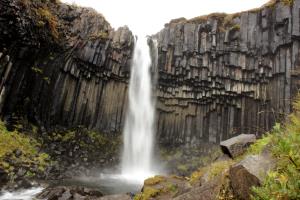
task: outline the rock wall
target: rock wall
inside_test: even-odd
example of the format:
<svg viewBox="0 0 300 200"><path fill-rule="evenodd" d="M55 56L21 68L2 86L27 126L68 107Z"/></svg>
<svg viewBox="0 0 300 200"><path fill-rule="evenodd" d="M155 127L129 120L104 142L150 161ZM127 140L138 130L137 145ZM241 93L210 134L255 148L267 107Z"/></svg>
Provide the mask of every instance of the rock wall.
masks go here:
<svg viewBox="0 0 300 200"><path fill-rule="evenodd" d="M192 144L200 142L218 142L241 133L254 133L259 135L272 127L275 121L282 119L291 110L291 98L297 93L299 81L300 20L299 16L300 0L288 1L276 0L260 9L230 15L222 14L213 14L188 20L184 19L173 20L161 31L153 36L158 41L158 56L157 67L154 71L158 71L157 88L157 136L162 144ZM0 114L8 119L16 115L24 115L48 129L55 127L70 127L82 125L108 133L121 132L127 103L127 87L134 42L134 37L126 26L114 31L103 16L90 9L76 7L58 3L54 0L45 1L17 0L0 0Z"/></svg>
<svg viewBox="0 0 300 200"><path fill-rule="evenodd" d="M192 144L201 141L219 142L237 134L246 133L254 133L259 135L272 128L274 122L283 118L291 110L291 99L297 92L299 84L300 17L299 19L300 0L288 1L273 1L262 8L230 15L222 14L213 14L188 20L181 18L166 24L164 29L154 36L158 41L158 62L159 78L157 94L158 98L157 129L161 143L188 143Z"/></svg>
<svg viewBox="0 0 300 200"><path fill-rule="evenodd" d="M102 16L91 9L81 8L53 2L43 3L39 1L12 0L0 0L0 75L1 79L0 92L0 113L8 118L14 115L25 114L47 129L58 126L67 127L82 125L105 132L120 132L127 104L127 82L129 75L129 69L134 40L133 35L126 26L114 31Z"/></svg>

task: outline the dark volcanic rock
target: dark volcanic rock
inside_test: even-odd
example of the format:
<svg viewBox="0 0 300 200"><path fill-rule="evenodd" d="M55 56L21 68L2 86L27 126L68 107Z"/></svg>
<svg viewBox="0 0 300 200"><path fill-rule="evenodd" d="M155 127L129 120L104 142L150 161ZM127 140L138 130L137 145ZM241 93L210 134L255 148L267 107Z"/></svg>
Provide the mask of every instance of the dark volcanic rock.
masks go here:
<svg viewBox="0 0 300 200"><path fill-rule="evenodd" d="M300 66L299 54L300 44L299 16L300 0L294 0L291 6L279 0L272 6L232 15L220 14L213 14L189 20L182 19L166 24L165 28L154 36L158 41L158 70L159 74L157 94L158 98L157 103L158 110L157 117L157 134L161 141L168 144L185 143L192 144L202 140L218 143L241 133L259 135L272 128L275 121L282 119L285 113L289 113L291 108L291 100L297 92L299 85L299 75L298 71Z"/></svg>
<svg viewBox="0 0 300 200"><path fill-rule="evenodd" d="M221 178L222 177L217 177L212 180L206 182L200 186L192 188L189 192L187 192L173 199L176 200L196 200L194 199L201 200L213 200L217 199L217 196L220 190L222 185L220 180Z"/></svg>
<svg viewBox="0 0 300 200"><path fill-rule="evenodd" d="M157 39L158 47L158 54L151 57L158 57L156 68L151 71L158 73L156 93L157 97L157 136L162 144L195 144L201 141L217 143L241 133L259 135L272 128L274 122L283 118L291 110L291 100L297 92L299 85L299 70L300 64L299 55L300 43L299 16L300 0L294 0L291 6L279 0L272 6L233 15L215 14L190 20L183 19L173 20L161 31L152 37ZM50 2L14 0L0 0L0 114L9 118L12 113L24 114L47 130L57 127L72 127L80 125L107 133L120 133L123 126L127 103L128 81L134 43L134 38L130 30L126 27L113 30L103 16L90 9Z"/></svg>
<svg viewBox="0 0 300 200"><path fill-rule="evenodd" d="M268 171L272 170L275 166L275 162L273 158L267 154L264 154L260 155L248 156L240 162L230 168L229 172L229 176L231 184L232 189L235 195L241 199L245 200L250 199L251 189L252 186L260 186L262 183Z"/></svg>
<svg viewBox="0 0 300 200"><path fill-rule="evenodd" d="M130 200L132 199L129 195L125 194L119 194L115 195L112 195L104 196L100 198L94 200Z"/></svg>
<svg viewBox="0 0 300 200"><path fill-rule="evenodd" d="M235 194L237 196L241 199L248 200L246 199L250 199L251 189L252 186L260 186L260 182L258 178L250 173L249 173L247 169L241 165L239 165L230 169L230 171L231 187L232 187Z"/></svg>
<svg viewBox="0 0 300 200"><path fill-rule="evenodd" d="M0 170L0 190L9 180L8 175L1 167Z"/></svg>
<svg viewBox="0 0 300 200"><path fill-rule="evenodd" d="M43 3L29 0L27 5L22 4L26 1L18 0L0 0L0 75L1 79L0 88L1 94L0 111L2 115L9 116L14 112L22 113L33 119L48 130L54 127L73 127L79 125L109 133L118 133L121 129L126 109L128 72L134 44L134 38L130 30L126 27L113 30L103 16L91 9L81 8L60 3ZM49 13L51 20L42 18L44 13ZM49 23L59 24L53 28L47 27ZM10 19L16 19L13 23ZM5 32L12 32L10 35Z"/></svg>
<svg viewBox="0 0 300 200"><path fill-rule="evenodd" d="M37 196L38 199L53 200L73 200L96 199L104 195L99 191L83 187L73 187L59 186L57 187L51 187L47 188L44 190L38 195Z"/></svg>
<svg viewBox="0 0 300 200"><path fill-rule="evenodd" d="M235 158L240 155L242 155L246 151L248 147L256 141L256 136L253 134L242 134L238 136L237 136L221 142L220 145L223 152L233 158Z"/></svg>

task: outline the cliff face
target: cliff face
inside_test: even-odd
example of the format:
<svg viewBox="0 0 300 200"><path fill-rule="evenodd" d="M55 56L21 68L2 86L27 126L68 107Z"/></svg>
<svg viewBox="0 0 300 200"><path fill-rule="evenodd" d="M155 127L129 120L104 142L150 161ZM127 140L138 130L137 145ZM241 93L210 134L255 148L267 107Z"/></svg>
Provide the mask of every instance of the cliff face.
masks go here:
<svg viewBox="0 0 300 200"><path fill-rule="evenodd" d="M28 114L30 118L49 129L57 125L67 127L82 125L105 132L119 132L123 122L127 98L127 84L130 62L134 41L132 34L126 26L114 31L101 15L92 10L53 2L43 3L39 1L12 0L0 0L0 70L1 82L0 111L3 116L10 116L14 114Z"/></svg>
<svg viewBox="0 0 300 200"><path fill-rule="evenodd" d="M165 25L164 29L155 36L158 40L159 48L158 70L159 70L157 127L160 141L167 143L193 143L201 140L213 142L218 142L239 133L250 133L261 134L272 127L275 121L280 119L290 112L291 106L291 99L297 92L299 81L299 52L300 20L299 16L300 0L293 1L279 1L271 3L263 8L231 15L219 14L214 14L189 20L181 19L174 20Z"/></svg>
<svg viewBox="0 0 300 200"><path fill-rule="evenodd" d="M300 0L278 1L263 8L232 15L214 14L189 20L181 19L171 21L163 30L154 36L158 42L158 79L156 92L157 98L157 136L160 142L165 144L194 143L202 141L217 142L241 133L253 133L260 134L271 128L275 121L284 117L291 110L291 99L297 91L299 75L300 21L299 14ZM49 129L56 126L67 127L82 125L108 133L121 132L127 105L127 87L134 42L134 38L127 26L113 30L103 16L90 9L65 5L54 1L6 0L0 0L0 114L8 118L17 115L27 115L32 120Z"/></svg>

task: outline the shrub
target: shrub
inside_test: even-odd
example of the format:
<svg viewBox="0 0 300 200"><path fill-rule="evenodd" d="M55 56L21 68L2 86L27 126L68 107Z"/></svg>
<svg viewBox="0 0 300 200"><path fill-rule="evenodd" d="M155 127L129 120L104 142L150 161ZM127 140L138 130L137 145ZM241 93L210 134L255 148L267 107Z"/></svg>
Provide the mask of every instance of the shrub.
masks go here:
<svg viewBox="0 0 300 200"><path fill-rule="evenodd" d="M282 128L278 123L274 128L272 132L273 135L270 141L270 147L271 151L276 159L277 159L276 168L274 171L269 172L262 186L253 188L254 196L253 194L252 199L258 200L281 199L300 199L300 95L299 95L294 104L294 112L290 115L287 124Z"/></svg>
<svg viewBox="0 0 300 200"><path fill-rule="evenodd" d="M54 39L58 39L59 35L58 30L58 21L57 17L52 14L48 8L44 7L41 7L35 10L36 15L41 19L37 21L36 24L38 27L42 27L43 25L42 21L43 22L49 26L51 33Z"/></svg>

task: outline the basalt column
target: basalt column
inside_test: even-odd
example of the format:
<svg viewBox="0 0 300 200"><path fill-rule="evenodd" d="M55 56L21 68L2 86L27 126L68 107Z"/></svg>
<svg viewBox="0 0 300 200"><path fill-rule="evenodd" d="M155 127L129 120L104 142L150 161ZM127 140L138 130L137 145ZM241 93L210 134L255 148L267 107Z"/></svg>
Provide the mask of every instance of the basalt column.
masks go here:
<svg viewBox="0 0 300 200"><path fill-rule="evenodd" d="M181 18L166 24L164 29L154 36L158 39L159 56L158 60L159 80L157 91L158 100L157 105L157 124L158 136L161 142L169 144L186 143L192 144L201 141L217 142L241 133L254 133L259 135L272 128L275 122L283 118L291 109L291 99L297 92L299 80L299 60L300 34L299 30L300 20L299 16L300 0L296 0L291 3L284 3L279 1L271 3L263 8L231 15L221 14L213 14L188 20Z"/></svg>

